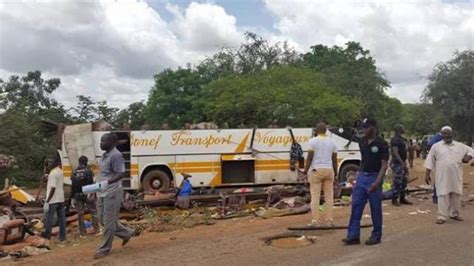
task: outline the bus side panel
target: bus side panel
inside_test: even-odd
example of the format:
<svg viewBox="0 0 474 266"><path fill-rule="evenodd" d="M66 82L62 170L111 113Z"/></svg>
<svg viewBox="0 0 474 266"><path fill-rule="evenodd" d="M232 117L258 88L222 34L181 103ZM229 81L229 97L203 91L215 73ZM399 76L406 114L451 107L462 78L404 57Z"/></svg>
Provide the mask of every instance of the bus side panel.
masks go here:
<svg viewBox="0 0 474 266"><path fill-rule="evenodd" d="M286 183L292 183L297 182L297 171L290 171L290 163L289 152L287 153L259 153L255 162L256 176L256 183L259 184Z"/></svg>
<svg viewBox="0 0 474 266"><path fill-rule="evenodd" d="M172 170L175 174L176 178L176 187L179 187L183 179L181 173L191 174L190 180L193 187L205 187L209 186L214 187L221 185L222 183L221 169L220 154L210 154L208 155L180 155L176 156L176 164L172 165Z"/></svg>

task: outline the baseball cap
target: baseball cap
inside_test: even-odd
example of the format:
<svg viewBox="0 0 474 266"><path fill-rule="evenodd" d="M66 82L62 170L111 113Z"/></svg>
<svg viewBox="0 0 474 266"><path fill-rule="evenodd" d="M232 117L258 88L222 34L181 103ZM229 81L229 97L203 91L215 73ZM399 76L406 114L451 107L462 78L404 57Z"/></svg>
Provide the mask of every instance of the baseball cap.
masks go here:
<svg viewBox="0 0 474 266"><path fill-rule="evenodd" d="M364 128L368 128L372 126L377 127L377 123L375 119L371 118L365 118L363 121L362 127Z"/></svg>

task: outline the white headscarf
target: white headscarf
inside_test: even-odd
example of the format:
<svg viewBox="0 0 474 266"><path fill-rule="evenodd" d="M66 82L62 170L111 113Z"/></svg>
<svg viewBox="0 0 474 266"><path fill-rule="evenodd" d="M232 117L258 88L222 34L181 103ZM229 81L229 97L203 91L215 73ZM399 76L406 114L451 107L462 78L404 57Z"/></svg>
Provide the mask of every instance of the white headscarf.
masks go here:
<svg viewBox="0 0 474 266"><path fill-rule="evenodd" d="M442 126L441 132L446 131L451 131L452 132L453 131L451 127L449 126L444 126L443 128Z"/></svg>

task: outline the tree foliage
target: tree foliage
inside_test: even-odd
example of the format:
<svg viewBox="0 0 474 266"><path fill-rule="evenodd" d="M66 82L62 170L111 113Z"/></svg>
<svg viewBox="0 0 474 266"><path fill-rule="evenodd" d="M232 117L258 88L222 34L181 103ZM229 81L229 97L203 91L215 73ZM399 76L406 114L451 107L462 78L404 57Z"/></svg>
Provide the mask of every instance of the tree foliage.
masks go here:
<svg viewBox="0 0 474 266"><path fill-rule="evenodd" d="M0 81L0 92L2 103L2 111L0 114L0 127L2 130L0 138L0 153L9 155L15 157L16 167L8 170L3 174L14 179L20 177L37 177L41 172L45 156L53 154L55 150L55 143L51 140L52 134L43 129L41 121L54 121L59 123L69 121L69 117L66 112L63 106L51 98L51 94L58 88L60 83L59 79L52 79L44 80L41 76L41 71L29 72L26 76L20 77L15 75L10 77L6 82Z"/></svg>
<svg viewBox="0 0 474 266"><path fill-rule="evenodd" d="M425 103L421 103L419 104L403 104L403 110L401 116L401 120L407 131L408 135L421 139L422 135L432 134L439 131L442 126L447 122L442 113L436 108L433 105Z"/></svg>
<svg viewBox="0 0 474 266"><path fill-rule="evenodd" d="M230 127L266 127L270 124L275 124L281 127L287 126L302 127L314 125L319 121L327 121L333 125L350 124L359 116L359 108L357 102L337 94L333 89L328 86L321 75L315 75L312 71L288 66L269 69L268 71L258 72L244 76L236 75L230 76L211 82L208 87L206 115L214 121L221 125L226 124Z"/></svg>
<svg viewBox="0 0 474 266"><path fill-rule="evenodd" d="M451 121L461 138L467 141L469 145L472 145L474 130L474 73L474 50L467 50L462 52L456 52L451 60L447 62L442 62L436 65L428 79L429 83L424 92L424 98L426 102L430 102L435 107L442 111L445 116Z"/></svg>
<svg viewBox="0 0 474 266"><path fill-rule="evenodd" d="M269 69L276 66L296 63L299 58L298 54L285 43L281 43L271 44L266 40L252 33L246 33L247 42L235 49L229 48L224 49L202 62L196 67L179 68L175 70L168 69L154 76L155 84L150 93L146 107L145 117L152 127L157 128L161 127L165 123L174 128L180 128L186 123L199 122L207 120L204 110L206 108L207 102L205 86L212 81L228 75L244 75Z"/></svg>
<svg viewBox="0 0 474 266"><path fill-rule="evenodd" d="M366 50L357 42L348 42L345 48L337 46L329 47L322 45L316 45L311 47L310 51L303 55L303 65L320 73L324 74L328 83L342 94L359 100L363 106L362 113L365 116L370 116L379 118L383 118L385 111L383 108L383 103L387 103L387 98L385 95L385 89L389 87L389 83L377 69L374 58L370 55L370 51Z"/></svg>
<svg viewBox="0 0 474 266"><path fill-rule="evenodd" d="M117 128L122 128L128 127L133 130L139 130L142 126L146 124L146 120L144 116L145 108L145 104L142 102L137 102L130 104L127 108L123 109L118 113L114 122L114 126Z"/></svg>

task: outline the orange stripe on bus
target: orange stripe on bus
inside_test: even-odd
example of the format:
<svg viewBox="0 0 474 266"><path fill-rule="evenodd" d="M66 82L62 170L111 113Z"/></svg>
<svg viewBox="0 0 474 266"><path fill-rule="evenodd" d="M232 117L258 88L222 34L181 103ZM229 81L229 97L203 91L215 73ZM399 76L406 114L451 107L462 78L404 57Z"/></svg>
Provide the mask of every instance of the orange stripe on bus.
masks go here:
<svg viewBox="0 0 474 266"><path fill-rule="evenodd" d="M273 165L288 164L289 166L290 160L288 159L284 160L284 159L282 160L256 160L256 165Z"/></svg>
<svg viewBox="0 0 474 266"><path fill-rule="evenodd" d="M173 168L176 167L208 167L216 165L220 165L220 162L179 162L177 163L169 163L169 166Z"/></svg>
<svg viewBox="0 0 474 266"><path fill-rule="evenodd" d="M256 169L258 171L264 171L281 170L290 170L290 166L289 164L287 165L271 165L257 166Z"/></svg>
<svg viewBox="0 0 474 266"><path fill-rule="evenodd" d="M218 171L221 169L217 168L213 169L214 168L178 168L174 171L178 172L189 173L202 173L211 172L213 173Z"/></svg>

